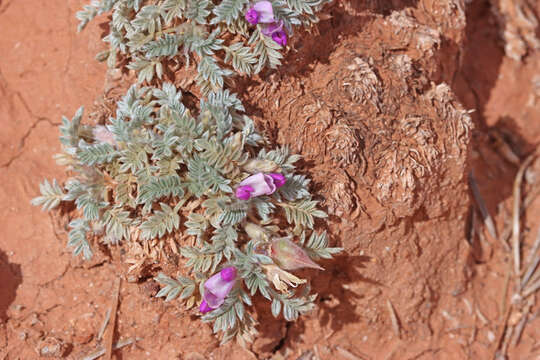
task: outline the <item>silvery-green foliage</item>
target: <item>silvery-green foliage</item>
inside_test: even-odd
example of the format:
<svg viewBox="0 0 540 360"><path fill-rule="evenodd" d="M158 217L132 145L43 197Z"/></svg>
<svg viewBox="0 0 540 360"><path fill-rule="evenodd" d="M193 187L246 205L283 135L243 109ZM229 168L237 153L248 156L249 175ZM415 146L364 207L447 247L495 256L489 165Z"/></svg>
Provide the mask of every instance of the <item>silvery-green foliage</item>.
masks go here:
<svg viewBox="0 0 540 360"><path fill-rule="evenodd" d="M261 33L259 27L250 25L244 16L251 3L247 0L227 0L216 2L205 0L153 0L147 1L123 0L95 0L77 13L80 31L96 16L105 13L112 13L109 33L103 40L109 44L109 49L97 55L98 60L107 61L110 67L116 67L119 55L129 58L128 68L136 71L140 82L149 82L156 77L162 79L165 66L172 64L176 67L190 64L194 59L197 64L196 80L204 95L222 89L226 78L232 76L235 72L248 75L259 72L267 66L274 69L282 63L281 45ZM282 22L289 35L293 37L293 27L298 26L309 26L318 21L316 11L331 0L271 0L273 6L275 19Z"/></svg>
<svg viewBox="0 0 540 360"><path fill-rule="evenodd" d="M185 277L179 276L176 280L169 277L162 273L161 273L156 276L155 280L161 284L165 285L156 295L156 297L165 297L165 301L170 301L175 299L179 296L181 300L189 298L194 292L196 288L196 283L191 279Z"/></svg>
<svg viewBox="0 0 540 360"><path fill-rule="evenodd" d="M152 84L166 72L196 63L195 80L205 96L196 107L188 109L182 101L182 94L173 84L165 83L158 87L132 86L117 104L116 114L103 126L97 127L82 124L83 108L79 109L71 120L63 118L60 128L63 153L54 157L73 174L63 185L45 180L40 186L41 195L31 202L49 211L65 201L76 204L78 216L69 223L68 245L75 254L90 258L93 239L100 238L107 244L156 242L188 237L190 246L183 242L179 253L184 257L187 275L173 278L161 273L154 279L164 286L156 296L184 301L189 308L202 297L206 280L226 265L237 268L239 281L220 307L203 316L203 321L213 322L213 331L222 333L222 344L234 338L241 342L251 341L256 334L256 322L245 308L252 305L251 297L259 295L271 301L271 314L293 321L313 308L315 298L307 285L296 292L286 291L267 272L279 270L268 253L268 238L299 235L298 243L312 259L329 258L342 249L329 247L327 234L313 231L316 219L327 217L307 190L310 182L304 175L295 174L295 163L301 158L284 147L268 150L263 147L265 140L256 130L238 97L225 88L226 79L237 73L250 75L268 67L274 68L281 64L281 46L245 20L244 15L251 4L249 0L94 0L77 13L80 31L97 15L110 14L109 31L104 40L110 47L96 57L116 68L119 58L137 73L138 81ZM295 26L309 26L318 21L315 12L330 0L271 0L276 21L282 22L290 37ZM277 192L245 201L234 197L234 189L250 174L273 171L283 174L287 181ZM265 234L260 236L249 235L246 229L255 223Z"/></svg>
<svg viewBox="0 0 540 360"><path fill-rule="evenodd" d="M189 301L192 306L200 298L203 285L208 278L225 266L236 266L240 281L221 307L203 316L203 320L213 322L214 331L223 333L222 342L235 338L241 341L250 341L256 332L254 320L245 308L251 305L251 297L259 294L272 302L271 311L277 317L281 312L289 322L313 308L314 295L309 295L307 288L297 294L276 292L263 267L276 265L261 247L261 238L251 238L244 229L246 222L255 223L274 237L300 235L299 243L313 259L328 258L341 249L329 248L326 234L312 231L316 219L327 215L318 208L308 189L309 181L304 175L295 174L295 162L301 158L291 153L287 147L265 150L263 137L255 130L252 120L243 113L244 107L236 95L225 89L212 93L194 109L188 109L182 102L182 93L168 82L159 88L132 86L118 103L115 115L98 128L107 134L106 141L98 137L95 127L82 124L82 107L71 120L64 118L60 127L63 155L56 157L69 166L72 176L63 185L45 180L40 187L41 195L31 202L49 211L63 202L74 202L80 215L69 223L69 245L75 254L90 258L93 238L101 238L106 244L116 244L128 241L141 243L155 239L164 241L180 234L190 237L192 246L184 244L179 253L187 260L185 264L188 277L171 278L161 273L156 280L164 286L156 296ZM257 170L257 166L269 167L285 175L286 183L273 195L256 197L246 201L237 199L233 192L242 180L254 173L267 170Z"/></svg>
<svg viewBox="0 0 540 360"><path fill-rule="evenodd" d="M51 183L45 179L40 185L40 191L42 195L33 199L32 199L31 203L35 206L42 206L42 209L47 211L57 207L64 198L65 194L63 190L58 183L55 178Z"/></svg>

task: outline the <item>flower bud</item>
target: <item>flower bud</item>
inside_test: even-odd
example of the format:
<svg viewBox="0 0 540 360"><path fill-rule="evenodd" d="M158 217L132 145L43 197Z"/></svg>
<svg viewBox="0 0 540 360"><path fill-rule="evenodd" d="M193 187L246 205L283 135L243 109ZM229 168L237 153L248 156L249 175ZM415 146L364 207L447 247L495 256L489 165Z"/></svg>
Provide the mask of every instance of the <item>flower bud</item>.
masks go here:
<svg viewBox="0 0 540 360"><path fill-rule="evenodd" d="M315 263L301 247L292 242L289 238L285 237L286 238L279 238L271 240L270 255L280 267L286 270L293 270L306 267L322 270L325 270Z"/></svg>
<svg viewBox="0 0 540 360"><path fill-rule="evenodd" d="M251 8L246 13L245 17L248 22L253 25L257 24L259 21L259 15L255 9Z"/></svg>
<svg viewBox="0 0 540 360"><path fill-rule="evenodd" d="M116 146L117 144L116 140L113 133L106 127L101 125L98 125L93 128L92 133L95 141L99 142L100 143L107 143L111 145L112 146Z"/></svg>

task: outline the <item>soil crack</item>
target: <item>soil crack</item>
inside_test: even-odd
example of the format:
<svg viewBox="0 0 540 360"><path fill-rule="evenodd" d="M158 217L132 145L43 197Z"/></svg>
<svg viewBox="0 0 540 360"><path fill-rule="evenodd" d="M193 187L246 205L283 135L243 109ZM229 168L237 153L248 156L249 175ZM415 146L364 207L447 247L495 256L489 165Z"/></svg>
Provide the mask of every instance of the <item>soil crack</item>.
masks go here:
<svg viewBox="0 0 540 360"><path fill-rule="evenodd" d="M0 168L7 168L17 159L23 154L25 145L27 139L40 122L46 122L55 127L60 125L61 123L57 123L46 117L40 116L35 115L26 100L20 92L12 90L7 82L0 68L0 90L4 89L3 90L4 96L13 105L11 98L14 97L18 97L24 108L30 117L36 120L32 124L23 135L19 141L18 153L13 156L5 163L0 165Z"/></svg>
<svg viewBox="0 0 540 360"><path fill-rule="evenodd" d="M32 131L36 128L38 124L42 122L46 122L55 127L60 125L60 123L56 123L47 118L43 117L37 117L37 119L28 129L22 137L19 143L18 153L16 154L3 164L1 166L0 164L0 168L7 168L24 153L24 149L27 138L31 135Z"/></svg>

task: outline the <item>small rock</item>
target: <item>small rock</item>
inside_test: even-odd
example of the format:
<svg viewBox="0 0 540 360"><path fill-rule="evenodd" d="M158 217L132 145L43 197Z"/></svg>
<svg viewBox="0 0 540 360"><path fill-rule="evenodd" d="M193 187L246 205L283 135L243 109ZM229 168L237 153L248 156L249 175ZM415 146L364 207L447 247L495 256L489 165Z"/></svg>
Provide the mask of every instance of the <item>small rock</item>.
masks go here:
<svg viewBox="0 0 540 360"><path fill-rule="evenodd" d="M39 342L36 348L36 352L43 357L50 357L59 358L63 357L66 352L68 348L67 344L66 344L60 339L53 337L47 337Z"/></svg>
<svg viewBox="0 0 540 360"><path fill-rule="evenodd" d="M131 274L127 276L126 281L129 283L137 283L139 281L139 277L136 275Z"/></svg>

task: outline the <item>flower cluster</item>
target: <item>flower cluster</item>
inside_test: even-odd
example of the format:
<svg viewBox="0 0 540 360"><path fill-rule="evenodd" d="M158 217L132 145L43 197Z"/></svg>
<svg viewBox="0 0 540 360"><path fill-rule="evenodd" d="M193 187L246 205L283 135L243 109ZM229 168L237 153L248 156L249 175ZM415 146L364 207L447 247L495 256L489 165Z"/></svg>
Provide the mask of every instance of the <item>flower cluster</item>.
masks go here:
<svg viewBox="0 0 540 360"><path fill-rule="evenodd" d="M248 177L241 182L235 193L237 198L243 200L248 200L253 197L264 195L272 195L277 189L285 184L286 180L283 174L277 173L264 174L262 173L258 173Z"/></svg>
<svg viewBox="0 0 540 360"><path fill-rule="evenodd" d="M276 238L269 241L265 241L265 247L261 252L270 256L273 263L261 265L267 276L277 290L282 292L286 292L289 286L294 287L306 283L306 279L301 279L290 273L284 270L294 270L302 268L311 268L320 270L324 270L311 259L304 249L292 242L288 236L284 238ZM211 276L203 285L204 291L199 309L202 314L218 309L222 305L229 294L236 284L237 276L237 270L235 266L230 266L223 269L219 272ZM262 228L254 224L248 223L252 234L255 232L263 232Z"/></svg>
<svg viewBox="0 0 540 360"><path fill-rule="evenodd" d="M265 35L271 37L278 45L285 46L287 43L287 35L284 29L284 25L282 20L276 21L273 10L272 3L266 0L257 2L249 8L245 15L246 20L253 25L262 24L261 32Z"/></svg>

